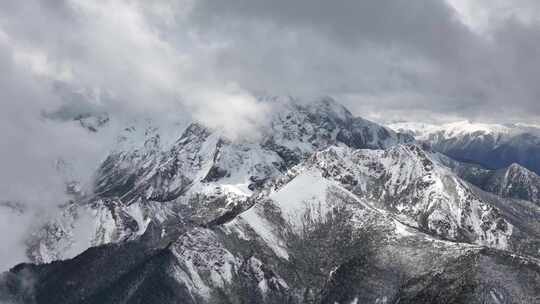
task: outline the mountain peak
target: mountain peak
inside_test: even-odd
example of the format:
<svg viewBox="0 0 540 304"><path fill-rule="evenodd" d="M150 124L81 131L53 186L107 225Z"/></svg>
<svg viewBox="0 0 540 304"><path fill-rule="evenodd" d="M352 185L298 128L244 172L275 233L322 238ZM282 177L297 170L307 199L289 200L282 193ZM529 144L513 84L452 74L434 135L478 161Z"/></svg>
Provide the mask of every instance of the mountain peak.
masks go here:
<svg viewBox="0 0 540 304"><path fill-rule="evenodd" d="M211 129L198 122L194 122L188 125L188 126L177 141L177 145L178 143L182 144L189 141L196 139L204 139L209 136L212 132Z"/></svg>
<svg viewBox="0 0 540 304"><path fill-rule="evenodd" d="M326 115L330 117L334 117L343 120L341 121L346 121L352 119L353 117L352 113L344 106L333 98L329 96L326 96L319 98L314 101L310 104L310 108L316 113Z"/></svg>
<svg viewBox="0 0 540 304"><path fill-rule="evenodd" d="M533 173L532 172L518 163L515 162L508 166L506 170L509 171L516 171L529 172Z"/></svg>

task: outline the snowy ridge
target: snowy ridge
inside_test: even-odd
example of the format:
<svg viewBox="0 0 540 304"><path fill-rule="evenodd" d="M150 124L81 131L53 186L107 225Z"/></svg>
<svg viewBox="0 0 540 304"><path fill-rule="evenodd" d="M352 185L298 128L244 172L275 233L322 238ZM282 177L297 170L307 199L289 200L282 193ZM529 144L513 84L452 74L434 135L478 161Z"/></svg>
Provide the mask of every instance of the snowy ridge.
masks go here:
<svg viewBox="0 0 540 304"><path fill-rule="evenodd" d="M316 153L308 161L305 168L297 168L292 181L285 183L285 187L299 176L302 176L314 168L320 171L319 175L337 181L354 194L373 203L375 208L384 209L396 215L399 219L407 224L448 239L471 242L498 248L507 248L513 227L501 216L498 209L483 201L464 183L454 176L449 169L433 161L429 155L416 145L394 146L388 150L352 150L348 148L335 147Z"/></svg>
<svg viewBox="0 0 540 304"><path fill-rule="evenodd" d="M492 176L487 180L483 186L488 191L496 194L502 197L506 197L527 200L540 205L540 178L537 174L518 164L515 163L504 169L498 170L492 173Z"/></svg>
<svg viewBox="0 0 540 304"><path fill-rule="evenodd" d="M476 123L467 120L463 121L459 121L440 125L422 123L407 122L403 123L394 123L387 126L397 132L405 132L403 133L411 132L419 140L427 140L433 136L441 136L446 139L453 138L457 138L474 134L481 135L507 135L519 132L518 129L503 125L497 124Z"/></svg>
<svg viewBox="0 0 540 304"><path fill-rule="evenodd" d="M430 145L435 150L459 161L478 164L489 169L501 169L517 163L540 175L540 129L533 125L515 124L506 124L508 125L473 123L466 121L440 125L435 125L412 123L399 123L388 126L397 131L404 132L413 136L420 142Z"/></svg>
<svg viewBox="0 0 540 304"><path fill-rule="evenodd" d="M164 208L157 208L151 204L143 206L139 204L133 204L129 206L123 205L117 201L104 201L100 200L92 204L86 205L71 204L63 208L61 215L51 220L34 232L27 241L27 254L36 263L49 263L53 261L72 258L79 254L87 248L113 242L119 242L131 240L143 234L151 218L158 220L167 217Z"/></svg>

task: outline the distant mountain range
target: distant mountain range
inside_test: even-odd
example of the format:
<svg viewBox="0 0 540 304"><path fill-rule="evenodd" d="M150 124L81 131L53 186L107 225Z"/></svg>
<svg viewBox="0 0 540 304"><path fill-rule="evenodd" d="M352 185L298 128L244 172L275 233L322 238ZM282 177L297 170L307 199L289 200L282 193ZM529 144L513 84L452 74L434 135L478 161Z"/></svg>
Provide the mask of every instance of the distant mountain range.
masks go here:
<svg viewBox="0 0 540 304"><path fill-rule="evenodd" d="M540 170L540 126L535 125L519 124L506 125L473 123L465 121L441 125L433 125L417 123L401 123L389 125L392 129L409 134L415 137L418 141L430 144L435 150L445 154L457 160L479 164L489 169L501 169L515 163L519 164L539 174Z"/></svg>

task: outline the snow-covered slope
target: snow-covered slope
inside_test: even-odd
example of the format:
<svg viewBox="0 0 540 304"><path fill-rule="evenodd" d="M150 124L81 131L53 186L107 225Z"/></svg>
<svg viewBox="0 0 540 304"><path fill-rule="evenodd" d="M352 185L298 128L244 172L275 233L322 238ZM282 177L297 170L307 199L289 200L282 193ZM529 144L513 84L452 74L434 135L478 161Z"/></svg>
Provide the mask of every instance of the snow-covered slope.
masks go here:
<svg viewBox="0 0 540 304"><path fill-rule="evenodd" d="M540 205L540 176L524 167L514 163L507 168L495 171L489 179L485 182L484 187L487 191L495 193L502 197L508 197L531 201L539 205Z"/></svg>
<svg viewBox="0 0 540 304"><path fill-rule="evenodd" d="M312 178L302 177L315 175L335 181L359 198L364 200L372 207L392 214L402 222L427 233L451 240L480 244L492 247L511 250L515 249L513 243L523 241L513 236L517 230L528 230L517 222L494 202L488 199L467 183L463 181L428 152L415 145L399 145L386 150L352 150L348 148L333 147L314 154L303 166L294 168L291 183L297 178L310 180L307 184L319 185L321 181L317 183ZM299 204L303 200L296 197L291 200ZM288 177L279 183L289 184ZM539 210L535 210L536 216L540 215ZM540 230L536 229L534 235L539 234ZM524 218L525 222L530 218Z"/></svg>
<svg viewBox="0 0 540 304"><path fill-rule="evenodd" d="M271 127L267 130L263 130L260 139L254 141L232 142L217 130L211 130L197 123L191 124L171 147L161 147L159 134L151 134L145 141L144 146L112 154L104 162L97 174L95 194L101 197L118 197L128 204L139 198L157 201L170 201L179 196L189 188L200 183L209 183L219 180L221 184L234 184L246 190L267 178L275 176L301 161L316 151L332 145L346 145L355 148L368 148L373 149L386 148L399 143L410 142L411 138L394 132L377 124L355 117L346 109L331 99L326 98L314 103L302 105L288 99L277 99L271 119Z"/></svg>

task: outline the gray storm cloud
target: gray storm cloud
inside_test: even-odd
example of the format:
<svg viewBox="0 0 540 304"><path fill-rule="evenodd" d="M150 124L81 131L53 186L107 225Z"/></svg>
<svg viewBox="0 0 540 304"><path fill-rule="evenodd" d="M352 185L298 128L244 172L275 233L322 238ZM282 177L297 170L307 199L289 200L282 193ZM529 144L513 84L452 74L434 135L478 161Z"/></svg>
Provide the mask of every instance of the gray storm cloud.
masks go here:
<svg viewBox="0 0 540 304"><path fill-rule="evenodd" d="M538 4L532 1L479 1L473 8L466 7L467 1L414 1L394 0L372 1L257 1L237 0L225 1L196 1L193 19L205 35L229 41L223 48L221 66L231 70L233 79L255 89L291 92L323 90L333 95L346 97L346 101L358 114L377 112L381 116L387 111L410 117L410 109L416 109L425 118L427 113L434 117L445 115L487 120L537 119L540 112L537 86L533 84L538 78L538 40L536 36L540 33ZM471 11L483 11L483 25L475 24ZM263 76L254 78L254 70ZM508 107L509 102L516 106Z"/></svg>
<svg viewBox="0 0 540 304"><path fill-rule="evenodd" d="M227 101L206 100L209 91L227 95L233 100L254 94L333 95L347 103L358 114L383 112L407 113L412 108L435 117L446 115L484 120L536 119L540 112L536 80L540 75L537 37L540 33L538 4L534 1L465 1L461 0L417 1L394 0L366 1L341 0L337 1L271 1L253 0L209 1L205 0L107 1L56 0L52 1L6 1L1 4L1 30L19 49L19 61L31 66L35 72L63 83L74 90L105 91L110 98L100 101L107 110L121 115L179 113L226 126L242 119L218 119L237 114L214 115ZM238 113L238 117L247 117L248 113ZM515 106L509 109L506 105L510 102Z"/></svg>
<svg viewBox="0 0 540 304"><path fill-rule="evenodd" d="M540 6L533 0L507 1L422 0L334 1L312 0L231 0L227 1L189 0L138 1L134 0L82 0L26 1L0 1L0 140L0 200L20 201L39 209L65 201L63 178L53 164L62 158L73 164L78 179L87 180L113 143L117 131L131 120L146 117L162 122L184 122L194 119L221 130L233 138L252 134L265 123L270 107L255 100L258 94L307 96L332 95L346 104L355 114L383 121L407 118L433 121L466 118L484 121L536 121L540 116L540 88L537 84L540 74ZM112 122L103 131L91 133L71 121L79 113L108 113ZM0 230L25 232L24 227L15 227L15 222L0 219L4 224ZM0 260L8 260L7 253L0 251ZM21 259L19 252L8 261ZM14 242L20 238L4 237Z"/></svg>

